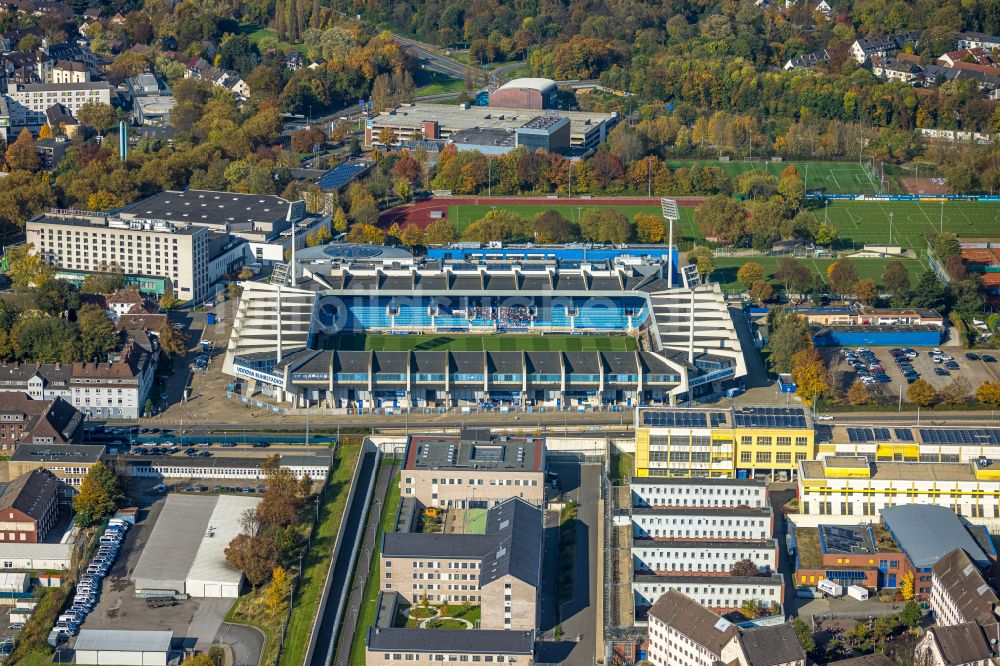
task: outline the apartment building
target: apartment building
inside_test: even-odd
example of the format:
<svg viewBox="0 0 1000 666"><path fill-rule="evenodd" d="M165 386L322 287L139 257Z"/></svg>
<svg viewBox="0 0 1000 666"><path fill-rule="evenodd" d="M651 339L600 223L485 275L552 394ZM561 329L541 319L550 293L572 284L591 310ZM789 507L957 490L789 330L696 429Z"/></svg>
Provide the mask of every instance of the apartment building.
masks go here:
<svg viewBox="0 0 1000 666"><path fill-rule="evenodd" d="M518 497L536 506L543 505L545 490L545 450L543 440L531 438L490 438L487 432L474 439L442 436L412 436L408 438L400 481L402 498L412 497L425 507L488 508L496 505L512 497Z"/></svg>
<svg viewBox="0 0 1000 666"><path fill-rule="evenodd" d="M815 456L813 424L806 410L798 407L770 407L740 406L729 408L638 408L636 418L636 443L635 476L640 477L655 477L735 478L741 476L770 476L787 478L793 476L799 461L812 460Z"/></svg>
<svg viewBox="0 0 1000 666"><path fill-rule="evenodd" d="M54 474L44 469L35 469L18 477L7 486L0 497L0 542L23 543L41 543L58 520L58 500L62 484Z"/></svg>
<svg viewBox="0 0 1000 666"><path fill-rule="evenodd" d="M108 214L77 211L51 211L34 217L26 223L27 240L48 264L57 268L88 273L105 271L114 266L131 275L163 277L170 279L176 297L182 300L199 300L208 294L209 278L209 231L204 227L174 223L158 219L122 218Z"/></svg>
<svg viewBox="0 0 1000 666"><path fill-rule="evenodd" d="M693 507L632 508L633 537L649 539L684 539L764 541L770 539L773 533L773 515L770 508L756 509L718 509Z"/></svg>
<svg viewBox="0 0 1000 666"><path fill-rule="evenodd" d="M649 641L646 659L653 666L714 666L720 664L743 666L805 666L806 657L791 626L784 624L745 630L720 617L680 591L672 590L662 596L649 612Z"/></svg>
<svg viewBox="0 0 1000 666"><path fill-rule="evenodd" d="M931 592L929 598L929 604L937 624L941 626L950 626L970 622L994 622L1000 609L1000 599L994 589L986 580L979 565L961 548L955 548L937 561L932 568Z"/></svg>
<svg viewBox="0 0 1000 666"><path fill-rule="evenodd" d="M410 533L396 532L385 533L382 544L379 579L381 592L397 592L405 603L415 604L425 601L433 604L460 603L481 605L481 628L520 631L534 630L538 623L538 589L541 583L543 540L542 511L517 496L489 509L483 534Z"/></svg>
<svg viewBox="0 0 1000 666"><path fill-rule="evenodd" d="M12 141L25 126L36 132L46 123L46 110L55 105L62 105L74 116L85 102L111 103L112 87L106 82L29 83L12 82L7 83L6 94L0 96L3 102L0 106L0 127L6 131L8 141Z"/></svg>
<svg viewBox="0 0 1000 666"><path fill-rule="evenodd" d="M800 462L798 484L798 513L790 516L797 526L813 526L823 523L871 522L878 519L884 508L899 504L918 504L942 506L976 522L990 525L996 523L1000 516L1000 462L987 459L966 463L874 462L862 457L829 456L821 460Z"/></svg>
<svg viewBox="0 0 1000 666"><path fill-rule="evenodd" d="M87 417L109 419L134 419L140 416L152 386L159 349L148 349L130 340L121 353L107 362L82 362L67 364L22 364L18 362L0 364L0 393L25 393L35 400L53 400L58 397L69 403Z"/></svg>
<svg viewBox="0 0 1000 666"><path fill-rule="evenodd" d="M713 612L722 613L739 610L745 602L755 601L765 608L783 602L784 578L779 574L756 576L705 575L664 574L660 575L635 575L633 582L633 592L637 624L642 624L650 609L665 594L671 591L679 591Z"/></svg>
<svg viewBox="0 0 1000 666"><path fill-rule="evenodd" d="M44 444L64 444L73 441L80 433L83 421L82 415L67 401L58 396L52 399L33 399L25 393L7 392L0 399L0 451L11 452L22 442Z"/></svg>
<svg viewBox="0 0 1000 666"><path fill-rule="evenodd" d="M633 477L631 481L632 506L646 508L669 507L742 508L766 508L768 504L766 489L766 482L762 479L717 479L707 480L699 478L665 477Z"/></svg>
<svg viewBox="0 0 1000 666"><path fill-rule="evenodd" d="M400 662L410 666L437 666L443 662L473 662L487 664L506 664L516 666L529 666L534 663L534 631L474 630L462 631L381 627L374 626L369 628L366 640L366 666L379 666L383 664Z"/></svg>
<svg viewBox="0 0 1000 666"><path fill-rule="evenodd" d="M651 539L635 538L632 545L632 558L635 571L640 574L718 573L723 574L730 572L737 563L746 560L752 561L760 570L769 572L777 569L778 557L776 542L771 539L757 542L717 541L700 539L663 541Z"/></svg>
<svg viewBox="0 0 1000 666"><path fill-rule="evenodd" d="M930 627L915 648L914 655L916 662L922 666L994 666L998 653L997 642L1000 637L1000 633L997 629L998 625L994 622L989 631L983 631L987 629L974 621L955 625Z"/></svg>
<svg viewBox="0 0 1000 666"><path fill-rule="evenodd" d="M76 492L90 468L101 459L105 447L101 445L79 445L73 444L55 445L21 444L8 461L8 478L13 479L37 469L44 469L52 473L66 485L61 487L61 501L68 502Z"/></svg>

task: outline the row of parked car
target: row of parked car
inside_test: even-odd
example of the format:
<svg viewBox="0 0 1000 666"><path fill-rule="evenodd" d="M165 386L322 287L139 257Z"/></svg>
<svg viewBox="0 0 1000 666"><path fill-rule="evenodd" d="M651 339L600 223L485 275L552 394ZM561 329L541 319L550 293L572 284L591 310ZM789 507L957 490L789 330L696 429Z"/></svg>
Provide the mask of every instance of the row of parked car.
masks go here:
<svg viewBox="0 0 1000 666"><path fill-rule="evenodd" d="M112 519L99 540L98 551L77 584L76 593L70 608L58 617L55 629L60 636L68 638L77 634L79 626L93 609L99 599L100 589L103 578L108 573L116 558L130 525L126 520Z"/></svg>
<svg viewBox="0 0 1000 666"><path fill-rule="evenodd" d="M908 348L902 349L896 348L888 350L901 373L909 385L921 377L919 372L914 369L912 363L912 359L914 359L920 354L916 351Z"/></svg>
<svg viewBox="0 0 1000 666"><path fill-rule="evenodd" d="M854 352L842 348L841 353L847 363L852 366L857 375L859 380L867 386L872 386L877 383L887 383L891 381L876 355L867 348L860 347Z"/></svg>

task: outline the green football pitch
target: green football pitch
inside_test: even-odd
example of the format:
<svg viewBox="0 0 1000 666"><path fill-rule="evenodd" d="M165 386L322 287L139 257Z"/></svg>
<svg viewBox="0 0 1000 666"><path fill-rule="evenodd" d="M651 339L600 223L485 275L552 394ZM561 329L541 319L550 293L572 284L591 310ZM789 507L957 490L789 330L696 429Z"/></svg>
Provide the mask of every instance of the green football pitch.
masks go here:
<svg viewBox="0 0 1000 666"><path fill-rule="evenodd" d="M341 335L336 338L339 348L343 350L394 351L564 351L572 352L609 351L633 351L637 347L635 338L622 335L617 336L504 334L496 335L462 334L432 335L415 334L411 335Z"/></svg>
<svg viewBox="0 0 1000 666"><path fill-rule="evenodd" d="M665 162L671 169L688 168L694 165L720 167L731 179L747 171L760 171L779 177L784 169L791 165L795 166L799 174L804 180L808 191L819 191L830 194L878 194L877 180L871 177L866 167L856 162L817 162L813 161L773 162L748 161L740 160L726 162L718 161L689 161L679 160Z"/></svg>
<svg viewBox="0 0 1000 666"><path fill-rule="evenodd" d="M763 266L766 279L777 289L781 289L775 280L775 274L781 258L775 257L742 257L738 258L717 258L713 261L716 267L711 279L718 282L724 291L733 292L742 291L742 287L736 277L738 270L743 264L752 261ZM881 279L887 260L881 259L853 259L846 259L853 264L861 279L870 278L881 286ZM902 259L910 275L911 285L915 285L921 273L928 269L926 261L914 259ZM827 280L828 276L827 270L833 259L824 259L801 258L797 259Z"/></svg>
<svg viewBox="0 0 1000 666"><path fill-rule="evenodd" d="M831 200L827 205L817 201L807 201L806 208L820 221L827 220L839 230L838 249L859 248L866 244L896 244L922 255L927 244L926 237L937 233L941 230L954 232L961 238L1000 237L1000 204L948 200L943 205L935 201L855 201ZM449 205L447 214L460 232L494 208L512 211L529 220L544 210L554 209L575 222L583 212L596 206L550 205L540 204L520 205L506 203L498 206L467 204ZM703 235L693 220L693 207L681 207L681 219L675 229L676 240L683 250L689 242L705 243ZM612 207L631 218L638 212L660 215L659 206L620 205Z"/></svg>

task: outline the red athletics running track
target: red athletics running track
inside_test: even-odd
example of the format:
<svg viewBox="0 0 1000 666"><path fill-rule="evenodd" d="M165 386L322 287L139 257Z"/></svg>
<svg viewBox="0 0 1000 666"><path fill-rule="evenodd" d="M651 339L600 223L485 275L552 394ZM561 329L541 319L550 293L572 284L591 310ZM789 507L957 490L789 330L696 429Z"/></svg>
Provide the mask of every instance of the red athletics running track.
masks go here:
<svg viewBox="0 0 1000 666"><path fill-rule="evenodd" d="M396 222L401 228L413 223L423 228L432 221L431 211L443 211L446 218L448 205L506 205L519 204L523 205L570 206L659 205L660 198L633 197L629 198L556 198L534 197L530 198L516 197L458 197L446 196L396 207L380 213L379 226L386 229ZM679 206L699 206L703 201L703 197L676 198Z"/></svg>

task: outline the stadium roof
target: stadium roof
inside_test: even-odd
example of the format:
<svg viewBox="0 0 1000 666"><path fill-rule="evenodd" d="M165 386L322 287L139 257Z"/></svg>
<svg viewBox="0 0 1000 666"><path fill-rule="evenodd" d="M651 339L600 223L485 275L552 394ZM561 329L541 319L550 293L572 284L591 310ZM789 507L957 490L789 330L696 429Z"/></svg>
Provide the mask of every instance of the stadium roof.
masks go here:
<svg viewBox="0 0 1000 666"><path fill-rule="evenodd" d="M961 548L967 553L971 560L981 567L989 567L989 559L960 518L950 509L939 506L910 504L883 508L881 512L882 519L896 541L917 568L931 567L948 553L956 548Z"/></svg>
<svg viewBox="0 0 1000 666"><path fill-rule="evenodd" d="M496 89L496 91L514 89L531 89L543 92L557 84L554 80L543 78L526 78L514 79L504 84Z"/></svg>
<svg viewBox="0 0 1000 666"><path fill-rule="evenodd" d="M77 638L74 648L77 652L84 651L158 652L169 652L173 635L171 631L106 630L82 629Z"/></svg>

